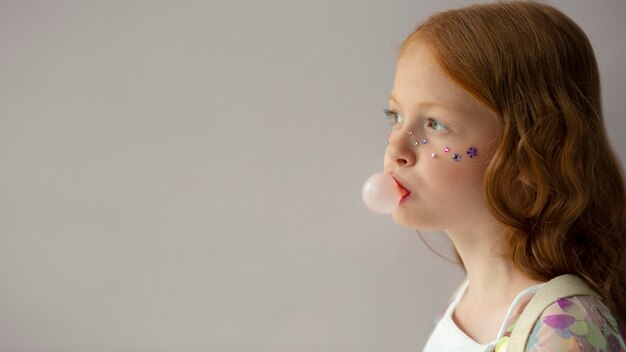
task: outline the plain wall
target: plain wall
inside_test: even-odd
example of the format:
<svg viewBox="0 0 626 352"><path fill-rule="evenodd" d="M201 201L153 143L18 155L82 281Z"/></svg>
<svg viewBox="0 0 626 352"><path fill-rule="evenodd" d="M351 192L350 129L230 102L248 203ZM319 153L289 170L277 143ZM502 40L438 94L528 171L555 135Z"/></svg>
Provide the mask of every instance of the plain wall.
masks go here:
<svg viewBox="0 0 626 352"><path fill-rule="evenodd" d="M454 288L463 280L461 270L428 250L414 231L398 227L390 217L373 214L361 203L360 186L370 174L381 170L388 125L382 116L393 81L397 48L419 21L436 11L471 3L467 1L348 0L288 1L0 1L0 351L341 351L420 351ZM626 1L549 1L570 16L586 31L595 49L602 77L604 115L610 140L623 165L626 148L624 44ZM443 235L435 233L427 237L440 242L439 250L452 257Z"/></svg>

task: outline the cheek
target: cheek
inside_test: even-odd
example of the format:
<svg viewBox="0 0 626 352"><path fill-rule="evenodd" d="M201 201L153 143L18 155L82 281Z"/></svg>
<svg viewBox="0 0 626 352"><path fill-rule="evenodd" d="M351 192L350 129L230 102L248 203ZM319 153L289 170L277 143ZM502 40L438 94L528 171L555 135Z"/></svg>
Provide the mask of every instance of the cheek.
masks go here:
<svg viewBox="0 0 626 352"><path fill-rule="evenodd" d="M458 161L453 161L451 155L446 154L442 157L438 157L434 159L430 157L423 167L427 168L428 182L431 185L434 192L432 196L443 202L462 203L468 202L473 203L482 202L482 190L485 167L474 160L469 159Z"/></svg>

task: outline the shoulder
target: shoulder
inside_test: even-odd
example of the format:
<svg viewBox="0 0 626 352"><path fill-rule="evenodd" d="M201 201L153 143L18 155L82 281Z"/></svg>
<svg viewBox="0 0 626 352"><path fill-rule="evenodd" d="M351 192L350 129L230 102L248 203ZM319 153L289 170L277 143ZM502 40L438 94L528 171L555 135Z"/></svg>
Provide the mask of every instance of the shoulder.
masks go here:
<svg viewBox="0 0 626 352"><path fill-rule="evenodd" d="M592 296L573 296L565 298L560 298L545 309L535 324L527 341L526 351L607 351L611 352L618 351L626 351L623 334L615 319L606 306L600 299Z"/></svg>

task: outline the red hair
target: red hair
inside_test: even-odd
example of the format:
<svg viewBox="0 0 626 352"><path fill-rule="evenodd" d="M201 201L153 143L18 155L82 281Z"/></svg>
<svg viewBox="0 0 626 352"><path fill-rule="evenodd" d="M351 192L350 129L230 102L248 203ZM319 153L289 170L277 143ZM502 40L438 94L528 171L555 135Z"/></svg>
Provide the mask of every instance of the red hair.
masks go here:
<svg viewBox="0 0 626 352"><path fill-rule="evenodd" d="M501 142L488 166L484 181L484 202L494 218L505 226L504 236L509 248L504 254L516 267L530 278L547 281L561 274L574 274L584 279L603 296L604 301L619 321L626 322L626 190L620 166L608 142L602 116L599 73L593 49L586 35L576 23L554 7L530 1L514 1L474 5L435 14L417 27L403 43L399 55L409 52L416 45L426 45L449 77L496 114L502 127Z"/></svg>

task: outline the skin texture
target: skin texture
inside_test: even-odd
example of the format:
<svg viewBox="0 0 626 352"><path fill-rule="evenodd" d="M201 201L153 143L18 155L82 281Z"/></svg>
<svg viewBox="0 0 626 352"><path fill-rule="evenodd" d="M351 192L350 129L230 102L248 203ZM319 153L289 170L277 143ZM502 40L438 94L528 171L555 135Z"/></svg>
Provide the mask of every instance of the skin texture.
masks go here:
<svg viewBox="0 0 626 352"><path fill-rule="evenodd" d="M407 228L447 232L465 265L470 284L453 315L459 327L469 336L479 343L491 342L495 337L508 307L520 291L537 283L518 272L509 261L497 256L505 250L501 235L503 228L486 209L483 198L483 180L487 166L498 145L501 131L497 116L447 76L425 45L417 45L398 60L394 84L390 96L389 109L397 114L384 157L384 171L393 175L400 184L411 192L393 214L394 222ZM468 147L476 147L478 157L470 158L467 154ZM410 141L426 138L427 142L416 147ZM461 161L451 160L454 152L461 154ZM445 147L452 149L449 153L444 152ZM425 104L436 102L438 107ZM433 152L437 154L436 158L431 157Z"/></svg>
<svg viewBox="0 0 626 352"><path fill-rule="evenodd" d="M403 117L405 121L394 125L384 159L385 171L390 172L412 193L393 215L395 221L403 226L428 230L478 230L486 222L491 222L491 216L486 210L482 197L482 181L490 158L497 145L499 134L499 124L494 115L475 100L459 86L448 78L430 54L424 45L399 59L389 107ZM410 143L413 136L427 139L427 144L416 147ZM477 148L478 156L470 159L466 152L470 146ZM461 161L451 160L454 152L460 153ZM420 105L434 101L442 107ZM428 116L441 122L436 123L426 120ZM438 153L436 159L431 156L432 152ZM444 152L445 147L452 149L449 153ZM410 137L406 131L414 131Z"/></svg>

